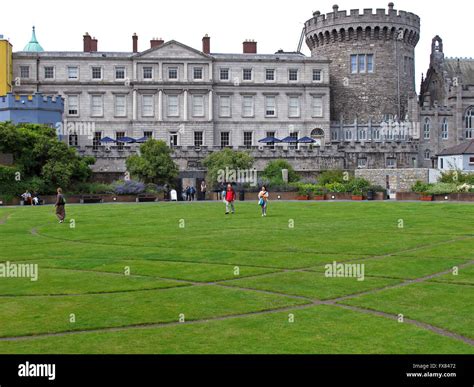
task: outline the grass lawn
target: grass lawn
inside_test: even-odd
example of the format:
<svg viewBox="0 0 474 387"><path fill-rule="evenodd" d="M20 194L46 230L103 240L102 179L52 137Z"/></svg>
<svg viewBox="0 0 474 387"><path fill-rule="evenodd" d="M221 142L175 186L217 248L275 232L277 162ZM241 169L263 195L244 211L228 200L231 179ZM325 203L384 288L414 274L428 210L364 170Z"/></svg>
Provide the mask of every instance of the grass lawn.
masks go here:
<svg viewBox="0 0 474 387"><path fill-rule="evenodd" d="M81 205L67 207L67 223L57 224L51 207L0 208L0 353L312 353L316 354L389 353L474 353L474 206L467 204L432 203L270 202L268 218L262 218L255 202L237 202L237 215L225 216L222 203ZM327 278L325 266L334 263L365 265L364 281L353 278ZM27 278L2 278L1 264L38 264L38 281ZM423 328L408 322L400 323L378 311L428 324L436 329ZM448 274L454 267L460 267L458 275ZM349 311L343 305L350 305L362 309Z"/></svg>

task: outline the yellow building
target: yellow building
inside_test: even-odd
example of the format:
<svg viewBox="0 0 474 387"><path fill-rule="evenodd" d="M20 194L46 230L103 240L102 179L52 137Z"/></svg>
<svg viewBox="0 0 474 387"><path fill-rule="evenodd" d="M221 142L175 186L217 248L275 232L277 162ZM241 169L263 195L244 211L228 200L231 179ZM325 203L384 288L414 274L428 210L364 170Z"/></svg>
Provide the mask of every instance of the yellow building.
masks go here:
<svg viewBox="0 0 474 387"><path fill-rule="evenodd" d="M6 95L7 93L11 92L12 88L13 77L12 54L12 46L9 41L3 38L3 35L0 35L0 96Z"/></svg>

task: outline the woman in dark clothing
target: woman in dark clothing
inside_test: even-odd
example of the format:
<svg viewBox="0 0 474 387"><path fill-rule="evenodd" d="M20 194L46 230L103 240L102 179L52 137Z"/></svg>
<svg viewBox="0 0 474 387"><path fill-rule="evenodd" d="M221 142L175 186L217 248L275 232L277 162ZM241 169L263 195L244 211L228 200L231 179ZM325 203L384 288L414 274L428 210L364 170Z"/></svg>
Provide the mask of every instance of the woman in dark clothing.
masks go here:
<svg viewBox="0 0 474 387"><path fill-rule="evenodd" d="M56 209L56 215L59 220L59 223L63 223L65 219L66 214L65 211L65 205L66 203L64 197L62 193L62 189L58 187L57 192L57 197L55 205Z"/></svg>

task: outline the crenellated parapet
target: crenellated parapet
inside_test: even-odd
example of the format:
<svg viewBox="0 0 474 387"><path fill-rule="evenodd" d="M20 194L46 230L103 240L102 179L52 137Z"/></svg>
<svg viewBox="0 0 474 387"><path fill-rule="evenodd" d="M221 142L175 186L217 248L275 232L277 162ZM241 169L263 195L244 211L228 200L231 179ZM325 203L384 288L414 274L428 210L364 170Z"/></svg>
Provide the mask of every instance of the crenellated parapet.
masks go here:
<svg viewBox="0 0 474 387"><path fill-rule="evenodd" d="M333 5L333 12L322 14L318 11L313 14L313 18L308 20L305 24L306 36L306 42L310 49L338 42L346 42L362 40L395 40L402 41L406 44L415 47L419 41L420 35L420 18L416 15L412 13L404 11L399 11L394 9L393 3L390 3L388 10L382 9L365 9L361 12L358 8L350 11L340 11L337 5Z"/></svg>

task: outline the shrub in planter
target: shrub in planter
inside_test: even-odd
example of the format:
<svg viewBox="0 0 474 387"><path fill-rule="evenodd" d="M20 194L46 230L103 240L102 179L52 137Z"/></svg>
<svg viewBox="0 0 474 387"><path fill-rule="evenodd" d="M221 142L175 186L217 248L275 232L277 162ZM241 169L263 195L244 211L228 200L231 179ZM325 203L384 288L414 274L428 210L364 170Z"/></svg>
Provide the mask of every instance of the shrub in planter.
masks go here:
<svg viewBox="0 0 474 387"><path fill-rule="evenodd" d="M336 182L335 183L331 183L324 185L324 188L328 191L326 192L335 193L344 193L349 192L347 189L346 185Z"/></svg>
<svg viewBox="0 0 474 387"><path fill-rule="evenodd" d="M309 197L312 191L312 187L314 187L310 184L300 184L296 187L298 187L298 200L309 200Z"/></svg>
<svg viewBox="0 0 474 387"><path fill-rule="evenodd" d="M312 188L312 196L313 200L325 200L325 195L327 192L324 187L323 187L319 185L314 185Z"/></svg>
<svg viewBox="0 0 474 387"><path fill-rule="evenodd" d="M362 201L363 199L363 193L361 189L354 189L352 192L352 200L358 201Z"/></svg>
<svg viewBox="0 0 474 387"><path fill-rule="evenodd" d="M451 183L438 183L429 187L426 192L429 195L444 195L458 192L458 188L457 184Z"/></svg>

